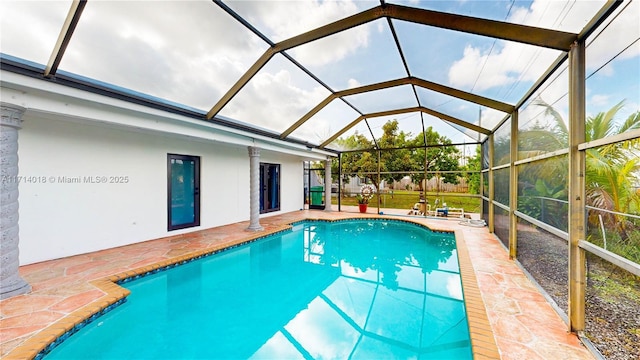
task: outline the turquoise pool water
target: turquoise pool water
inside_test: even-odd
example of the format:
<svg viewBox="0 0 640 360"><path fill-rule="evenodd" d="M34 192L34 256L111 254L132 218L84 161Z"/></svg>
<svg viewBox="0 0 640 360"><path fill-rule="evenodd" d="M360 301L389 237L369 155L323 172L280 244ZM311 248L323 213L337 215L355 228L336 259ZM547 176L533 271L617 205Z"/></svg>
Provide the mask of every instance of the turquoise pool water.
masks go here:
<svg viewBox="0 0 640 360"><path fill-rule="evenodd" d="M126 302L92 322L52 350L47 359L308 359L376 359L385 358L472 359L471 349L454 238L454 234L433 232L418 226L399 221L358 220L335 222L306 222L295 225L293 231L280 233L267 238L123 284L132 291Z"/></svg>

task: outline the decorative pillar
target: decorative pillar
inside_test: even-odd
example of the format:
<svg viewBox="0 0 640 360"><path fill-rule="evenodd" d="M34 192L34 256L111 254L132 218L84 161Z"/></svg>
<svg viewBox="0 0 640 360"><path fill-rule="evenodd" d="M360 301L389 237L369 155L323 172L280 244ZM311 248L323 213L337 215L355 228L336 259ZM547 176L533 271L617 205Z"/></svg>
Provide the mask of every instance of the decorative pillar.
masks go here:
<svg viewBox="0 0 640 360"><path fill-rule="evenodd" d="M325 208L324 210L329 212L332 211L332 195L331 191L332 183L332 178L331 169L332 161L332 159L325 160Z"/></svg>
<svg viewBox="0 0 640 360"><path fill-rule="evenodd" d="M25 109L11 104L1 103L0 138L0 175L1 179L0 188L0 285L0 300L29 292L32 287L19 276L19 211L18 197L19 193L18 168L18 131L21 127L21 119Z"/></svg>
<svg viewBox="0 0 640 360"><path fill-rule="evenodd" d="M260 162L260 148L250 146L248 149L250 160L250 224L247 230L252 231L260 231L264 229L260 224L259 218L260 214Z"/></svg>

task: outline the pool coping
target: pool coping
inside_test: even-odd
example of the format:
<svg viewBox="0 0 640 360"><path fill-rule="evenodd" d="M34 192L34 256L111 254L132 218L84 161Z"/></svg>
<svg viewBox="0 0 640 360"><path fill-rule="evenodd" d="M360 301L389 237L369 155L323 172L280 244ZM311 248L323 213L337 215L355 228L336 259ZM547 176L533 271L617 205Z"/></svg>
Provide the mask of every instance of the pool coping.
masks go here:
<svg viewBox="0 0 640 360"><path fill-rule="evenodd" d="M378 215L374 217L365 217L357 216L338 219L324 219L309 217L303 217L267 231L251 233L229 244L220 244L145 266L90 281L88 282L106 294L102 297L76 310L32 336L7 354L5 359L38 359L43 357L59 344L91 322L124 302L131 292L120 284L162 271L224 251L282 232L290 230L294 225L305 221L336 222L355 220L387 220L414 224L433 231L451 233L455 235L457 252L472 350L474 359L501 359L481 294L462 231L440 230L410 219Z"/></svg>

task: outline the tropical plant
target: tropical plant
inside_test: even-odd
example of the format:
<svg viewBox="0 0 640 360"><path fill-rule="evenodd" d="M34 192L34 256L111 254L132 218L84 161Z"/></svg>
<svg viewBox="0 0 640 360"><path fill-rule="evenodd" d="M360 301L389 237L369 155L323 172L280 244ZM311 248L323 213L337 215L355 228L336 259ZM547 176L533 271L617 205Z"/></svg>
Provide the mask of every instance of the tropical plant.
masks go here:
<svg viewBox="0 0 640 360"><path fill-rule="evenodd" d="M525 214L531 216L562 230L567 231L568 223L568 218L567 189L565 184L559 183L552 185L542 178L537 178L533 186L526 184L518 197L518 210Z"/></svg>
<svg viewBox="0 0 640 360"><path fill-rule="evenodd" d="M602 209L620 213L637 212L640 207L640 195L635 188L634 180L640 173L640 138L636 138L602 146L597 148L590 148L585 151L586 173L586 201L588 205ZM601 112L586 119L585 128L586 142L618 135L628 131L640 129L640 111L633 113L620 125L616 125L615 117L625 104L623 100L605 112ZM551 128L546 129L541 126L530 131L523 132L521 141L527 141L541 134L543 141L539 142L539 149L525 148L529 156L539 152L553 151L567 146L568 132L566 124L559 113L551 106L539 99L534 103L545 108L545 114L551 117L553 121ZM609 226L614 227L624 232L627 224L623 216L607 213L604 217ZM592 211L589 221L593 223L598 221L597 214ZM557 166L553 173L563 168L566 175L567 166Z"/></svg>

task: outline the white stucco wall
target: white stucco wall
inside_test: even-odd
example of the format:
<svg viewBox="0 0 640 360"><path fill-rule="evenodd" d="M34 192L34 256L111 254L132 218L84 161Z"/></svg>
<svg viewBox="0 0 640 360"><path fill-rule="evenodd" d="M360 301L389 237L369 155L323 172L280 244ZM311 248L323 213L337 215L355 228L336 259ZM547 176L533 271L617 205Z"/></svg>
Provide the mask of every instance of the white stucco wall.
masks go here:
<svg viewBox="0 0 640 360"><path fill-rule="evenodd" d="M279 164L281 165L280 194L281 192L281 210L264 214L260 217L266 217L283 213L302 209L304 205L304 189L303 180L304 172L302 159L296 156L292 156L280 153L276 153L264 150L261 154L261 162Z"/></svg>
<svg viewBox="0 0 640 360"><path fill-rule="evenodd" d="M124 245L156 238L242 221L249 220L249 159L246 147L215 143L173 135L135 131L102 125L54 120L26 115L19 135L20 193L20 264L26 264ZM201 156L201 226L168 232L167 224L167 153ZM265 216L301 209L302 200L302 158L266 151L260 161L281 164L282 210ZM84 177L106 177L108 183L88 183ZM118 177L128 179L126 183L109 183ZM71 179L79 179L80 183L64 182Z"/></svg>
<svg viewBox="0 0 640 360"><path fill-rule="evenodd" d="M324 160L333 153L238 129L228 128L214 121L205 121L38 79L0 70L0 101L26 108L19 136L19 190L20 264L24 265L208 228L236 222L249 220L249 159L247 146L262 148L260 161L281 164L281 211L261 215L261 218L301 209L303 201L303 160ZM167 153L201 156L201 226L167 232ZM105 176L108 183L90 183L86 179L96 180ZM129 180L125 183L109 183L118 177Z"/></svg>

